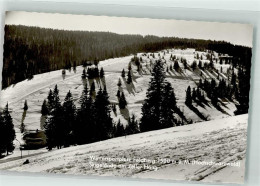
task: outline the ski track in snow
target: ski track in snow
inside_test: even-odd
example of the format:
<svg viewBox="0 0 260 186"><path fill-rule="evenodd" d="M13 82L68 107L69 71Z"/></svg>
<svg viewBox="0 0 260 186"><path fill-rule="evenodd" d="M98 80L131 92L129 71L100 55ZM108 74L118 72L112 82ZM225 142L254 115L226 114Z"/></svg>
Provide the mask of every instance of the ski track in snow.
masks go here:
<svg viewBox="0 0 260 186"><path fill-rule="evenodd" d="M248 115L235 116L231 118L220 119L180 127L176 127L116 138L90 144L66 148L59 150L54 150L41 155L37 155L29 158L30 163L26 165L22 165L26 158L21 160L12 161L0 164L0 169L4 170L17 171L40 172L47 173L89 175L112 176L142 178L180 180L210 182L214 181L232 183L239 183L243 182L245 168L244 163L246 147L247 129L247 123ZM153 171L144 169L112 168L91 168L89 156L106 157L144 158L152 160L159 158L166 158L174 160L189 160L221 162L229 163L234 162L240 162L241 166L239 167L222 166L190 165L162 164L157 162L155 164L149 163L144 164L158 167L158 171ZM94 163L109 163L120 164L119 162L99 161L91 161ZM125 162L121 164L129 165Z"/></svg>

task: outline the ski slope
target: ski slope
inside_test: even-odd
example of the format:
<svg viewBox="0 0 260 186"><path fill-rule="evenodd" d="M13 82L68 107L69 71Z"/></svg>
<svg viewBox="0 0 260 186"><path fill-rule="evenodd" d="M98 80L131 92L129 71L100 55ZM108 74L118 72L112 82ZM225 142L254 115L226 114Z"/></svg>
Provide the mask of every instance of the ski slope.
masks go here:
<svg viewBox="0 0 260 186"><path fill-rule="evenodd" d="M143 133L115 138L90 144L70 147L58 150L54 150L40 155L29 157L30 164L22 165L26 158L5 163L0 164L0 170L34 172L64 174L89 175L112 176L142 178L195 181L208 182L243 183L244 179L247 131L247 126L248 114L204 122ZM218 163L235 163L240 166L217 165L179 164L158 162L157 159L167 159L179 161L192 160L209 162L212 161ZM130 162L111 161L107 158L127 158L134 160ZM114 164L117 168L113 167L109 168L105 167L90 167L94 164L97 166L105 163L109 165ZM147 161L138 163L134 159L142 159ZM139 169L133 168L133 164L143 167Z"/></svg>
<svg viewBox="0 0 260 186"><path fill-rule="evenodd" d="M174 55L178 58L185 58L190 65L195 59L194 57L196 53L194 49L187 49L183 50L177 49L172 49L167 51L166 50L154 53L155 55L155 59L150 56L148 52L149 58L141 53L137 55L143 59L141 72L137 72L137 68L133 62L132 65L132 69L133 83L130 85L127 84L125 79L121 78L121 72L124 67L127 75L128 69L128 65L133 55L119 58L116 58L100 61L99 68L103 67L105 72L105 78L102 80L98 79L82 81L81 76L83 70L83 66L78 66L75 71L71 70L71 71L66 70L66 75L63 76L61 70L54 71L37 75L36 74L32 80L25 80L9 87L1 91L0 96L0 108L3 108L6 104L8 102L15 127L17 139L22 141L21 138L21 134L19 129L22 122L24 101L27 100L28 106L29 108L24 119L25 129L30 130L42 129L44 121L41 117L41 107L43 100L47 98L50 89L53 89L56 84L58 85L59 92L61 103L63 101L68 91L70 90L77 106L79 106L78 102L83 89L83 84L86 83L90 86L94 80L96 87L96 91L106 84L110 102L114 104L118 104L118 99L116 95L118 89L117 84L120 77L122 81L122 89L124 92L128 105L126 109L120 110L117 105L117 112L111 112L112 119L117 122L119 118L121 122L126 125L128 117L132 114L135 114L137 119L140 119L141 115L141 106L146 96L146 92L151 76L150 71L155 61L163 56L166 65L174 64L170 59L170 55ZM194 71L184 70L182 64L178 63L184 72L180 73L173 70L173 71L166 72L166 79L173 85L177 100L177 104L183 111L187 119L191 119L195 122L199 122L204 121L184 104L185 100L185 92L188 86L195 87L200 78L206 79L217 78L216 74L208 72L202 72L205 74L202 78L199 71ZM221 106L223 110L222 112L218 110L210 104L203 107L195 104L195 106L199 111L210 119L225 118L233 115L234 110L236 109L234 103L227 101L223 101ZM206 52L199 52L199 54L203 56L203 63L209 61L205 59ZM221 73L223 79L227 79L225 75ZM176 114L176 118L180 120L179 116ZM217 64L217 67L220 68L221 64ZM227 65L221 65L223 66L227 69Z"/></svg>

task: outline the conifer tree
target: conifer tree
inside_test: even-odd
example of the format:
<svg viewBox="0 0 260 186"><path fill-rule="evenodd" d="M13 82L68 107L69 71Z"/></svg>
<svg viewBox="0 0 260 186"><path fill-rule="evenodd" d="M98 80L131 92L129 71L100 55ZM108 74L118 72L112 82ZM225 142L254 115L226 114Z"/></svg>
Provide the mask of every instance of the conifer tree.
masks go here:
<svg viewBox="0 0 260 186"><path fill-rule="evenodd" d="M59 92L57 84L56 84L54 89L53 92L53 96L54 104L55 108L61 107L60 99L59 96Z"/></svg>
<svg viewBox="0 0 260 186"><path fill-rule="evenodd" d="M93 81L91 85L90 94L90 95L94 95L93 94L95 91L95 82Z"/></svg>
<svg viewBox="0 0 260 186"><path fill-rule="evenodd" d="M127 82L127 84L131 84L132 82L132 78L131 71L128 71Z"/></svg>
<svg viewBox="0 0 260 186"><path fill-rule="evenodd" d="M102 78L104 77L104 71L102 66L101 68L99 77Z"/></svg>
<svg viewBox="0 0 260 186"><path fill-rule="evenodd" d="M186 61L183 62L184 68L184 69L188 69L188 66Z"/></svg>
<svg viewBox="0 0 260 186"><path fill-rule="evenodd" d="M186 91L186 97L185 104L188 106L192 105L192 99L191 92L191 88L189 85Z"/></svg>
<svg viewBox="0 0 260 186"><path fill-rule="evenodd" d="M108 99L109 98L106 89L106 87L105 86L103 91L102 91L101 87L97 93L96 99L94 103L95 109L95 119L97 132L96 133L97 140L104 140L109 138L112 137L113 128L113 124L112 119L110 115L110 103Z"/></svg>
<svg viewBox="0 0 260 186"><path fill-rule="evenodd" d="M199 69L202 69L202 62L203 61L199 60L199 64L198 65Z"/></svg>
<svg viewBox="0 0 260 186"><path fill-rule="evenodd" d="M119 118L117 125L115 127L115 131L114 136L117 137L124 136L125 134L125 129L120 120Z"/></svg>
<svg viewBox="0 0 260 186"><path fill-rule="evenodd" d="M41 113L44 117L45 116L49 113L47 103L45 99L44 99L41 109Z"/></svg>
<svg viewBox="0 0 260 186"><path fill-rule="evenodd" d="M128 71L131 71L132 69L131 61L130 63L129 61L128 67Z"/></svg>
<svg viewBox="0 0 260 186"><path fill-rule="evenodd" d="M119 87L123 86L122 85L121 79L119 78L117 85Z"/></svg>
<svg viewBox="0 0 260 186"><path fill-rule="evenodd" d="M59 95L59 91L57 85L56 85L53 92L53 107L49 114L47 118L44 126L47 139L47 145L49 150L50 150L54 147L57 147L59 150L64 144L64 142L65 138L63 125L64 121L63 110L60 101Z"/></svg>
<svg viewBox="0 0 260 186"><path fill-rule="evenodd" d="M137 120L135 119L135 115L133 114L131 118L128 119L128 125L126 127L126 131L127 135L139 133L139 129Z"/></svg>
<svg viewBox="0 0 260 186"><path fill-rule="evenodd" d="M23 109L25 110L23 111L27 111L28 109L28 107L27 100L25 100Z"/></svg>
<svg viewBox="0 0 260 186"><path fill-rule="evenodd" d="M169 114L165 113L161 114L167 110L171 110L173 104L175 107L174 102L169 109L169 104L165 104L165 103L173 90L169 85L165 79L163 65L161 61L156 61L155 65L152 72L152 77L147 91L146 98L142 106L142 116L140 122L140 131L144 132L145 131L156 130L162 128L164 125L162 117L171 118L172 116L172 112L168 113ZM166 107L168 108L163 108Z"/></svg>
<svg viewBox="0 0 260 186"><path fill-rule="evenodd" d="M161 124L160 128L166 128L171 127L175 125L175 119L173 114L176 109L176 99L174 91L170 83L168 82L167 81L164 90L165 91L161 93L164 95L162 95L163 97L161 109L161 115L160 124Z"/></svg>
<svg viewBox="0 0 260 186"><path fill-rule="evenodd" d="M54 98L52 90L50 89L47 99L48 101L48 110L51 111L53 109L54 105Z"/></svg>
<svg viewBox="0 0 260 186"><path fill-rule="evenodd" d="M197 67L197 62L195 61L194 60L191 66L193 70L194 71Z"/></svg>
<svg viewBox="0 0 260 186"><path fill-rule="evenodd" d="M94 135L97 133L95 125L95 111L93 102L91 97L89 94L89 92L87 84L86 84L83 89L82 94L80 98L80 107L77 111L75 126L73 127L74 139L77 144L84 144L96 141L97 137Z"/></svg>
<svg viewBox="0 0 260 186"><path fill-rule="evenodd" d="M94 73L94 78L98 78L100 74L99 75L99 70L97 66L94 68L94 70L93 75ZM103 75L104 75L104 74L103 73Z"/></svg>
<svg viewBox="0 0 260 186"><path fill-rule="evenodd" d="M0 113L0 155L4 153L6 153L7 156L9 152L13 152L14 148L15 148L13 142L15 138L15 132L12 118L9 112L8 103L7 104L5 108L4 107L3 113Z"/></svg>
<svg viewBox="0 0 260 186"><path fill-rule="evenodd" d="M125 97L124 92L122 92L120 97L119 100L119 108L121 109L125 109L125 108L127 104Z"/></svg>
<svg viewBox="0 0 260 186"><path fill-rule="evenodd" d="M202 79L199 80L198 88L202 88L203 86Z"/></svg>
<svg viewBox="0 0 260 186"><path fill-rule="evenodd" d="M180 67L179 66L178 62L176 60L174 63L174 67L175 71L177 71L178 72Z"/></svg>
<svg viewBox="0 0 260 186"><path fill-rule="evenodd" d="M119 99L120 97L120 90L118 90L116 95Z"/></svg>
<svg viewBox="0 0 260 186"><path fill-rule="evenodd" d="M71 134L73 130L73 125L75 121L76 117L76 109L71 92L69 91L66 96L63 104L64 118L63 131L64 129L64 146L68 146L72 144L72 136Z"/></svg>
<svg viewBox="0 0 260 186"><path fill-rule="evenodd" d="M124 78L125 78L125 70L123 69L121 73L121 77Z"/></svg>
<svg viewBox="0 0 260 186"><path fill-rule="evenodd" d="M249 92L248 92L250 88L250 65L245 67L246 68L240 67L238 70L238 78L237 76L238 81L238 85L236 99L238 100L239 104L236 105L237 109L234 113L235 115L248 113L249 103ZM244 60L246 61L250 64L250 58Z"/></svg>

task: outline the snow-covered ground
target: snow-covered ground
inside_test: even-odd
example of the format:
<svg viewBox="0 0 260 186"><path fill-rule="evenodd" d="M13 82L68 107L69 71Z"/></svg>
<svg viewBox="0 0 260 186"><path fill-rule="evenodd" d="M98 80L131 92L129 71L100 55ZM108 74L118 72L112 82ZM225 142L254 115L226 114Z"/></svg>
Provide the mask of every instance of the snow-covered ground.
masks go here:
<svg viewBox="0 0 260 186"><path fill-rule="evenodd" d="M166 73L166 80L172 84L177 100L177 104L188 120L192 119L196 124L188 125L116 138L90 144L65 148L48 152L45 148L36 150L23 151L23 159L20 159L19 142L22 142L22 135L19 129L22 121L24 101L27 100L28 108L24 121L26 130L42 129L44 119L41 116L41 107L43 100L47 98L49 92L57 83L61 102L70 89L77 107L85 82L89 85L94 81L97 90L105 84L109 95L109 99L112 104L119 104L116 96L118 79L122 80L122 87L128 104L126 109L121 110L116 105L116 112L111 111L111 115L115 123L119 118L123 125L127 123L128 117L134 114L138 120L141 116L141 107L144 100L151 76L150 71L156 59L163 58L166 67L175 64L170 59L170 55L185 59L190 66L194 60L198 63L197 54L201 57L202 64L208 63L207 52L199 52L192 49L171 49L154 53L155 59L150 56L139 53L137 57L142 57L142 70L138 73L136 65L132 62L132 69L133 83L129 86L121 76L121 72L123 68L128 72L128 64L134 55L100 61L99 68L103 67L106 75L103 80L98 79L82 81L81 76L84 67L78 66L75 71L66 71L66 75L62 76L62 70L36 75L33 79L20 82L1 91L0 96L0 108L4 107L8 101L16 132L16 140L14 141L16 148L12 154L0 160L0 170L55 173L112 176L177 180L184 180L210 182L220 182L241 183L244 179L247 126L247 115L234 116L235 107L234 103L222 99L221 105L222 111L217 110L210 102L204 106L193 104L199 111L211 121L204 122L200 117L185 105L185 92L188 86L195 87L200 78L209 80L213 78L218 82L216 73L197 69L194 72L184 68L182 63L178 63L183 72L170 71ZM221 66L224 73L220 73L220 78L228 80L226 72L230 65L218 63L214 64L220 72ZM214 162L214 165L201 165L200 163ZM24 165L22 164L27 158L31 163ZM216 163L236 163L233 166ZM214 51L214 57L218 59L218 54ZM180 119L178 115L175 116Z"/></svg>
<svg viewBox="0 0 260 186"><path fill-rule="evenodd" d="M31 163L23 165L26 158L12 161L0 164L0 170L35 172L92 175L142 178L197 181L208 182L243 183L244 178L248 114L220 119L183 126L159 130L116 138L90 144L65 148L60 150L55 150L28 158ZM211 165L204 165L211 162L215 163Z"/></svg>
<svg viewBox="0 0 260 186"><path fill-rule="evenodd" d="M30 130L42 129L43 125L41 121L41 107L43 100L47 98L50 89L53 89L57 83L62 103L68 91L70 90L73 96L77 106L79 106L78 102L83 89L83 84L81 76L84 67L78 66L76 71L71 70L71 71L66 70L66 75L62 76L61 70L54 71L37 75L36 74L32 80L25 80L9 87L1 91L0 96L0 108L3 108L6 104L8 102L15 127L17 139L22 142L21 138L20 127L22 121L24 101L27 100L28 106L29 108L24 119L25 129ZM118 89L117 84L120 77L122 81L122 90L124 91L126 99L128 103L127 109L121 110L117 107L116 113L112 112L110 113L116 123L118 119L125 125L130 114L135 114L138 120L141 115L141 107L146 95L146 91L151 77L150 72L150 64L153 65L154 61L159 58L158 54L160 53L160 57L164 57L167 66L174 63L170 59L171 55L181 58L186 58L189 65L195 60L196 53L203 56L203 63L207 61L205 52L198 52L193 49L187 49L183 50L177 49L172 49L167 51L167 50L154 53L155 58L144 56L140 53L137 55L143 59L141 72L137 72L137 68L132 62L133 80L133 84L129 85L122 79L121 74L122 69L124 68L127 75L128 65L133 55L120 58L115 58L102 61L99 64L99 68L103 67L105 72L105 78L103 82L95 78L96 90L105 83L109 94L109 99L111 103L119 104L116 95ZM187 119L191 119L195 122L203 121L199 116L192 111L184 104L185 100L185 91L189 85L195 87L200 78L206 79L217 78L216 74L205 71L203 78L200 75L199 70L194 72L192 71L182 69L183 73L179 73L173 70L173 71L166 72L166 79L173 85L177 100L177 104L184 112ZM221 106L223 110L222 112L218 110L210 104L203 107L195 105L202 114L210 119L224 118L230 116L232 116L235 109L234 103L226 101ZM94 80L86 80L87 84L91 84ZM19 145L17 141L15 141L17 148ZM223 78L227 77L223 74L221 74ZM220 68L219 63L216 67ZM181 63L178 64L183 67Z"/></svg>

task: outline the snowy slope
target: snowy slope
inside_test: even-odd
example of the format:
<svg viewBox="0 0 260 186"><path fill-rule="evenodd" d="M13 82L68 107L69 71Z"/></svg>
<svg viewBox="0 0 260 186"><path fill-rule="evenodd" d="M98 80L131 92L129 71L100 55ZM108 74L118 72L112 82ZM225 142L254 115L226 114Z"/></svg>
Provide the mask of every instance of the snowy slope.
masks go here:
<svg viewBox="0 0 260 186"><path fill-rule="evenodd" d="M247 124L248 114L237 116L222 119L217 119L213 121L204 122L178 127L171 128L116 138L90 144L66 148L59 150L54 150L40 155L36 155L29 158L30 163L26 165L21 165L27 158L0 164L0 169L4 170L52 173L79 174L88 175L117 176L143 178L196 181L209 182L215 182L242 183L244 179L247 130ZM236 163L240 167L227 165L209 165L187 164L177 164L172 162L176 161L183 162L186 160L202 162L202 161L219 163ZM91 165L99 166L104 163L115 166L111 168L103 167L91 167ZM105 158L129 158L131 161L115 160ZM167 159L173 161L166 163L158 162L157 159ZM143 162L136 163L141 159ZM97 158L94 160L90 156ZM135 168L132 167L136 164ZM137 168L138 166L143 168Z"/></svg>
<svg viewBox="0 0 260 186"><path fill-rule="evenodd" d="M60 93L60 98L62 102L69 90L70 90L78 106L78 101L83 89L83 84L81 77L83 67L79 66L75 71L66 71L66 75L62 76L61 70L54 71L47 73L37 75L36 74L32 80L25 80L7 88L1 91L0 98L1 99L0 108L3 108L8 101L17 133L19 133L19 128L21 123L23 112L23 104L26 99L29 107L24 122L27 130L34 130L39 129L43 126L40 122L41 113L40 112L43 100L47 98L49 90L54 88L57 83ZM135 114L139 119L141 112L141 106L144 99L145 99L146 93L151 76L150 71L155 60L159 58L158 54L163 55L167 65L174 64L170 59L170 55L174 55L178 58L186 58L189 64L194 60L195 50L191 49L182 50L178 49L175 49L168 52L163 51L155 53L155 58L144 56L140 53L138 56L142 56L143 60L141 64L143 68L140 73L136 71L137 67L132 63L133 75L133 84L129 85L120 77L123 67L127 73L128 64L132 56L130 56L105 60L100 62L99 67L103 67L105 71L105 80L104 82L97 79L94 80L96 85L96 90L105 83L110 97L110 102L117 104L118 100L116 96L118 79L121 78L123 84L122 88L125 94L129 109L121 110L121 112L117 106L117 113L110 113L116 122L120 118L123 123L125 123L130 114ZM203 121L184 104L185 98L185 91L189 85L192 87L196 87L196 83L201 78L199 70L194 72L183 69L182 74L174 71L166 73L166 79L172 83L177 98L178 106L183 106L184 112L188 119L191 119L196 122ZM235 109L235 105L229 102L225 102L223 108L224 112L220 112L211 105L203 107L197 106L198 110L206 116L209 116L210 119L221 118L229 116L232 116ZM202 72L206 75L202 79L216 78L216 75L209 72ZM88 84L93 82L93 80L85 80ZM199 53L205 57L205 52L201 52ZM223 73L221 77L226 78ZM221 65L217 64L219 69ZM203 62L208 61L204 59ZM227 65L222 65L226 67L227 69ZM182 67L181 63L178 64Z"/></svg>

